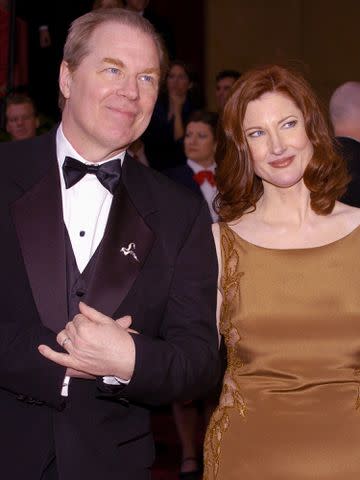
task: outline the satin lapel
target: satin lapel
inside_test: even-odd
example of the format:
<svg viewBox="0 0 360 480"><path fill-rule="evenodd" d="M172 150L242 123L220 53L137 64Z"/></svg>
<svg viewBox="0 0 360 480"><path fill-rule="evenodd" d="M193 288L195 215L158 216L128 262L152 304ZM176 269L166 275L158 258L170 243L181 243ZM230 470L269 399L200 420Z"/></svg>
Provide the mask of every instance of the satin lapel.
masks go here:
<svg viewBox="0 0 360 480"><path fill-rule="evenodd" d="M67 321L66 270L64 228L59 177L57 163L53 166L41 180L12 205L12 213L27 273L36 305L42 321L45 325L56 332L60 331Z"/></svg>
<svg viewBox="0 0 360 480"><path fill-rule="evenodd" d="M134 206L123 183L114 196L104 236L100 248L91 284L84 299L89 305L108 315L112 316L126 296L139 273L154 242L154 235ZM131 254L130 250L135 253L136 258Z"/></svg>

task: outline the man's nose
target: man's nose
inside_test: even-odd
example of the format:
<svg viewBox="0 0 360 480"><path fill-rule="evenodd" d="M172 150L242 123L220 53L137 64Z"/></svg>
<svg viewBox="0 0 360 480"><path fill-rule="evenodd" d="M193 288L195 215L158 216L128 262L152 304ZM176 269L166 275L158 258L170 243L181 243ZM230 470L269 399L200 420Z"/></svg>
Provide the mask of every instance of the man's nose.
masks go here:
<svg viewBox="0 0 360 480"><path fill-rule="evenodd" d="M137 78L132 78L134 77L127 76L121 80L121 84L117 89L116 93L119 95L124 96L131 100L136 100L139 96L139 87Z"/></svg>

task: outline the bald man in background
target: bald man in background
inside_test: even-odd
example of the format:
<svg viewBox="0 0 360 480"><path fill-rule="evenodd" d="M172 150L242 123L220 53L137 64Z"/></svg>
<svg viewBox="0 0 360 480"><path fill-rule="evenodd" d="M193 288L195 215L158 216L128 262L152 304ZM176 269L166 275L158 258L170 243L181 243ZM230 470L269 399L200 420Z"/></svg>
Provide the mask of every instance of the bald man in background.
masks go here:
<svg viewBox="0 0 360 480"><path fill-rule="evenodd" d="M341 85L336 89L331 97L329 107L331 120L334 130L339 149L339 153L346 159L349 172L352 178L347 191L342 199L343 202L353 206L360 207L360 82L350 81Z"/></svg>

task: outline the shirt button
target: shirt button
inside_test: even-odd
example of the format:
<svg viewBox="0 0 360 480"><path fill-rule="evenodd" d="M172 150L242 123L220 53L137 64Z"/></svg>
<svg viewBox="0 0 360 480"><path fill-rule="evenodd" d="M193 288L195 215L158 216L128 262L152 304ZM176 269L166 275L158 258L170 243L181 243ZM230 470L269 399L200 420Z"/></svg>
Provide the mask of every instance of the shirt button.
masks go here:
<svg viewBox="0 0 360 480"><path fill-rule="evenodd" d="M76 296L81 297L85 294L85 292L81 290L77 290L76 292Z"/></svg>
<svg viewBox="0 0 360 480"><path fill-rule="evenodd" d="M85 235L85 231L80 231L79 233L80 237L84 237Z"/></svg>

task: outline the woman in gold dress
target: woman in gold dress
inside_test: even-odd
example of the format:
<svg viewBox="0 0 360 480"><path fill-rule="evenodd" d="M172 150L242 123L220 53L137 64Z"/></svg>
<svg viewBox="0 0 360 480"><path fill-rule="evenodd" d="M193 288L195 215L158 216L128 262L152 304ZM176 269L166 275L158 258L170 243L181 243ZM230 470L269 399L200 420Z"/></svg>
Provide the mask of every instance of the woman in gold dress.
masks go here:
<svg viewBox="0 0 360 480"><path fill-rule="evenodd" d="M348 178L344 162L334 151L332 137L313 91L301 75L286 68L273 65L248 71L235 85L223 112L224 155L218 163L217 184L219 189L218 206L222 223L215 225L214 234L219 254L220 272L219 288L220 330L227 346L228 364L219 405L210 422L205 443L205 480L356 480L360 474L360 211L337 201L346 189Z"/></svg>

